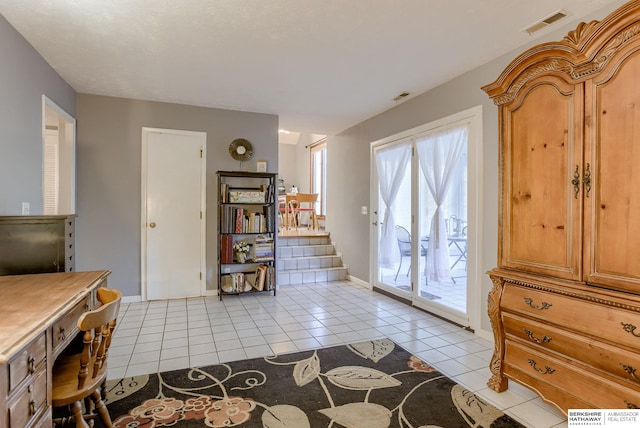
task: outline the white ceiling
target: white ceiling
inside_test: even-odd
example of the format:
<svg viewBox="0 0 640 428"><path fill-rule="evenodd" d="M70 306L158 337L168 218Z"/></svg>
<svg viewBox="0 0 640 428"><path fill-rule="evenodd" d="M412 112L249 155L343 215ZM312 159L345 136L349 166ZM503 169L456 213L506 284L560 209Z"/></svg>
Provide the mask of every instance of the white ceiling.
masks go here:
<svg viewBox="0 0 640 428"><path fill-rule="evenodd" d="M293 131L334 134L394 106L393 98L404 91L417 95L533 40L531 36L520 30L560 9L568 11L570 15L558 23L579 22L584 15L618 0L109 0L0 0L0 12L77 92L275 114L280 115L280 127ZM537 38L552 29L536 33Z"/></svg>

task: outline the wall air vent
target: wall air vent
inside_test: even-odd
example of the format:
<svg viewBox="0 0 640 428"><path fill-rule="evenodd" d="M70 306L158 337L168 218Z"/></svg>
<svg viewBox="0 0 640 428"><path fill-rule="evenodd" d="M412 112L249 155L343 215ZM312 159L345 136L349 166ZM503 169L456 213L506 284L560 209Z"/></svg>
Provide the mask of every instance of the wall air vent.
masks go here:
<svg viewBox="0 0 640 428"><path fill-rule="evenodd" d="M521 31L526 31L530 35L559 21L569 15L567 11L561 9L542 19L522 29Z"/></svg>

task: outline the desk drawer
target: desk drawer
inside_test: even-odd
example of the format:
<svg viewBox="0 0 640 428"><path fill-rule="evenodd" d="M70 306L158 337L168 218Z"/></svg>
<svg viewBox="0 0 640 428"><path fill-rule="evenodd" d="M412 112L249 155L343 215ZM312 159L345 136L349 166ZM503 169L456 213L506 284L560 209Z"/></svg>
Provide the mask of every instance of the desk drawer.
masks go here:
<svg viewBox="0 0 640 428"><path fill-rule="evenodd" d="M52 327L52 344L55 356L59 355L62 350L69 344L78 333L77 322L80 316L91 308L91 295L89 294L61 318L54 323Z"/></svg>
<svg viewBox="0 0 640 428"><path fill-rule="evenodd" d="M595 340L529 319L509 314L503 314L503 321L506 335L510 337L515 337L527 342L531 346L553 351L585 364L620 377L626 381L629 387L640 390L640 354L622 349L616 346Z"/></svg>
<svg viewBox="0 0 640 428"><path fill-rule="evenodd" d="M9 404L9 419L11 427L27 427L42 411L46 406L47 402L46 398L47 396L46 373L44 367L36 376Z"/></svg>
<svg viewBox="0 0 640 428"><path fill-rule="evenodd" d="M626 345L640 350L640 313L618 308L604 304L562 295L509 284L505 288L500 307L505 311L518 313L541 320L545 323L551 323L566 329L601 338L605 340Z"/></svg>
<svg viewBox="0 0 640 428"><path fill-rule="evenodd" d="M520 380L524 383L535 387L536 383L551 385L562 395L567 395L588 403L593 407L615 409L628 408L640 406L640 393L636 390L631 389L584 369L572 362L564 361L549 354L530 349L510 341L506 341L505 370L509 376Z"/></svg>
<svg viewBox="0 0 640 428"><path fill-rule="evenodd" d="M36 340L29 345L13 359L9 363L8 367L9 371L9 393L19 386L23 380L33 375L42 365L46 357L46 338L45 334L41 334Z"/></svg>

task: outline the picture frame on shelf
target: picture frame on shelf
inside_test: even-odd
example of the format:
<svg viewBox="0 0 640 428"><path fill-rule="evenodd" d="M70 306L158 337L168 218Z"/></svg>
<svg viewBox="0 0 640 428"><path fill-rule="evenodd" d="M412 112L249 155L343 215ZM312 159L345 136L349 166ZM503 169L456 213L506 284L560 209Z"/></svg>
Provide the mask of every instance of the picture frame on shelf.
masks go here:
<svg viewBox="0 0 640 428"><path fill-rule="evenodd" d="M257 160L256 163L256 172L267 172L267 161L265 160Z"/></svg>

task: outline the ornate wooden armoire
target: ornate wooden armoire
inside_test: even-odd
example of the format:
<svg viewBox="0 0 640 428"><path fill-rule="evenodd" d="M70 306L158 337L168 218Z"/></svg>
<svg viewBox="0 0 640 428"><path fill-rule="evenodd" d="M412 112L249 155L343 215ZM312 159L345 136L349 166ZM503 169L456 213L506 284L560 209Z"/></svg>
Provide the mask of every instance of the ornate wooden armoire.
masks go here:
<svg viewBox="0 0 640 428"><path fill-rule="evenodd" d="M494 286L489 295L488 309L495 339L489 387L499 392L506 389L510 378L536 391L541 397L563 410L586 408L638 408L640 404L640 0L629 2L599 22L582 23L560 41L537 45L517 57L492 84L483 87L499 108L500 179L498 267L488 272Z"/></svg>

